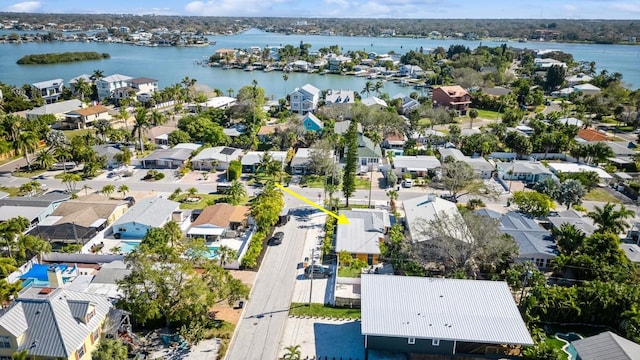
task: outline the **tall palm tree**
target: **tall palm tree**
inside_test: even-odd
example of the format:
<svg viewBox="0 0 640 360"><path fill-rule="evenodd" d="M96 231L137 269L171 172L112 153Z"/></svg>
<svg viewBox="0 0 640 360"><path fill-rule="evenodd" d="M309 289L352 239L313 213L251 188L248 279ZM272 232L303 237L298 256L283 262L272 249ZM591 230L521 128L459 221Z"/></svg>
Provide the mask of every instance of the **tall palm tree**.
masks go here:
<svg viewBox="0 0 640 360"><path fill-rule="evenodd" d="M67 191L72 193L75 192L76 188L77 182L81 181L82 179L80 175L75 173L67 173L63 175L62 180L61 180L63 184L65 184Z"/></svg>
<svg viewBox="0 0 640 360"><path fill-rule="evenodd" d="M168 119L167 118L164 114L156 109L155 109L150 113L149 118L151 125L155 126L162 125L166 123Z"/></svg>
<svg viewBox="0 0 640 360"><path fill-rule="evenodd" d="M237 251L225 245L221 245L217 250L217 252L216 252L220 266L223 267L232 261L237 259Z"/></svg>
<svg viewBox="0 0 640 360"><path fill-rule="evenodd" d="M136 114L134 119L135 123L132 132L133 137L137 132L137 137L138 141L139 149L142 153L144 150L144 146L142 138L142 135L145 130L149 129L151 125L149 117L148 111L145 107L140 107L136 110Z"/></svg>
<svg viewBox="0 0 640 360"><path fill-rule="evenodd" d="M15 257L18 262L23 262L28 260L37 255L39 260L42 254L49 253L52 251L51 243L45 240L38 236L20 234L17 239L16 244L16 252Z"/></svg>
<svg viewBox="0 0 640 360"><path fill-rule="evenodd" d="M74 86L76 93L80 95L80 100L83 101L86 94L90 94L92 91L91 86L93 86L82 78L78 78Z"/></svg>
<svg viewBox="0 0 640 360"><path fill-rule="evenodd" d="M50 152L44 150L40 150L37 154L34 162L38 167L39 168L43 170L47 170L53 166L55 164L56 160L54 155Z"/></svg>
<svg viewBox="0 0 640 360"><path fill-rule="evenodd" d="M234 89L233 88L229 88L227 91L227 92L230 98L231 96L232 98L234 91Z"/></svg>
<svg viewBox="0 0 640 360"><path fill-rule="evenodd" d="M38 139L35 133L31 131L24 131L19 133L18 137L14 145L14 150L24 156L27 163L28 170L31 171L31 165L30 161L29 154L33 152L37 149L38 145Z"/></svg>
<svg viewBox="0 0 640 360"><path fill-rule="evenodd" d="M120 185L117 190L118 192L122 194L122 198L126 197L126 195L129 191L130 190L128 186L126 185Z"/></svg>
<svg viewBox="0 0 640 360"><path fill-rule="evenodd" d="M183 238L183 234L182 229L181 229L179 224L175 221L171 220L164 225L163 228L169 236L169 242L172 247L173 247L177 246L179 241Z"/></svg>
<svg viewBox="0 0 640 360"><path fill-rule="evenodd" d="M369 97L371 92L375 88L373 83L370 81L366 81L365 85L361 93L362 94L366 93L367 95L367 97Z"/></svg>
<svg viewBox="0 0 640 360"><path fill-rule="evenodd" d="M127 121L130 115L126 108L121 106L119 111L114 117L118 120L122 120L125 126L125 129L128 130L128 123Z"/></svg>
<svg viewBox="0 0 640 360"><path fill-rule="evenodd" d="M97 69L93 71L91 78L95 80L98 80L104 77L104 71Z"/></svg>
<svg viewBox="0 0 640 360"><path fill-rule="evenodd" d="M615 205L611 203L607 203L601 208L595 205L593 210L586 215L593 220L594 224L598 224L598 229L597 231L602 233L609 232L618 235L626 230L629 226L629 223L625 220L632 217L636 214L633 210L627 208L621 203L618 210L615 209Z"/></svg>
<svg viewBox="0 0 640 360"><path fill-rule="evenodd" d="M389 198L390 205L392 213L393 212L395 212L396 208L396 200L398 199L399 195L399 193L395 190L390 190L386 192L386 194Z"/></svg>
<svg viewBox="0 0 640 360"><path fill-rule="evenodd" d="M573 224L565 223L558 228L553 228L551 232L556 242L563 254L570 255L576 251L582 244L584 242L585 236L584 232L577 228Z"/></svg>
<svg viewBox="0 0 640 360"><path fill-rule="evenodd" d="M287 87L286 85L289 78L287 74L284 74L283 77L285 88L285 97L287 92Z"/></svg>
<svg viewBox="0 0 640 360"><path fill-rule="evenodd" d="M110 195L114 193L116 189L114 185L110 184L109 184L102 187L101 192L102 193L108 198L110 197Z"/></svg>
<svg viewBox="0 0 640 360"><path fill-rule="evenodd" d="M238 205L244 201L248 194L243 184L239 180L234 180L228 188L226 189L225 194L227 196L227 200L230 204L234 205Z"/></svg>
<svg viewBox="0 0 640 360"><path fill-rule="evenodd" d="M373 87L373 89L376 93L379 96L383 87L384 87L384 83L381 81L376 81L376 82Z"/></svg>
<svg viewBox="0 0 640 360"><path fill-rule="evenodd" d="M471 109L468 114L470 119L470 128L473 128L473 121L477 118L479 114L477 110L475 109Z"/></svg>

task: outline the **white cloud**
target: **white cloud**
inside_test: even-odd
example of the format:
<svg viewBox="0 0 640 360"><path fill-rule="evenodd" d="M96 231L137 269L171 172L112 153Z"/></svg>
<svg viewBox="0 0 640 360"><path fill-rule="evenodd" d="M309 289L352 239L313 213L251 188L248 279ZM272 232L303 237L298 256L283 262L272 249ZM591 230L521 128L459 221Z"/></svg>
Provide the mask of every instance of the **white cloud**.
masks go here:
<svg viewBox="0 0 640 360"><path fill-rule="evenodd" d="M574 12L578 10L577 6L568 4L567 4L563 6L563 9L568 12Z"/></svg>
<svg viewBox="0 0 640 360"><path fill-rule="evenodd" d="M25 1L27 2L22 2L11 5L6 8L5 7L5 11L10 12L34 12L39 9L42 5L41 2L37 1Z"/></svg>
<svg viewBox="0 0 640 360"><path fill-rule="evenodd" d="M640 13L640 2L632 2L628 3L617 3L610 6L612 9L630 12L636 13Z"/></svg>
<svg viewBox="0 0 640 360"><path fill-rule="evenodd" d="M267 16L272 15L271 10L274 4L286 2L285 0L266 1L262 0L211 0L207 1L193 1L185 5L185 9L189 14L207 16Z"/></svg>

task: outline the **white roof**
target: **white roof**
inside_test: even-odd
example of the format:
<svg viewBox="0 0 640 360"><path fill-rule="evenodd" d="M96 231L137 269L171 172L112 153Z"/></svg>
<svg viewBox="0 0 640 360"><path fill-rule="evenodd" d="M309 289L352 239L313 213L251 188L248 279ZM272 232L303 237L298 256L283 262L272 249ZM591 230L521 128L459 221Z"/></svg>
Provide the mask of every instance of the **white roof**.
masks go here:
<svg viewBox="0 0 640 360"><path fill-rule="evenodd" d="M102 81L111 83L112 82L126 81L132 79L132 77L120 74L114 74L100 79L97 81Z"/></svg>
<svg viewBox="0 0 640 360"><path fill-rule="evenodd" d="M38 116L48 114L60 114L76 110L82 108L82 102L77 99L73 99L65 101L59 102L51 104L47 104L43 106L35 108L31 110L27 111L27 115L31 115Z"/></svg>
<svg viewBox="0 0 640 360"><path fill-rule="evenodd" d="M188 230L187 234L190 235L222 235L225 231L225 229L220 227L214 226L208 225L210 226L195 226Z"/></svg>
<svg viewBox="0 0 640 360"><path fill-rule="evenodd" d="M612 176L602 169L581 164L569 163L563 163L550 163L548 164L552 171L557 173L558 172L572 173L587 172L596 172L601 179L609 179L613 178Z"/></svg>
<svg viewBox="0 0 640 360"><path fill-rule="evenodd" d="M533 341L521 317L508 286L505 282L401 276L363 274L361 278L362 302L362 320L361 329L363 335L407 338L434 339L492 344L512 344L533 345Z"/></svg>
<svg viewBox="0 0 640 360"><path fill-rule="evenodd" d="M298 89L295 90L302 90L312 95L318 95L320 92L320 90L314 86L310 84L306 84L304 85Z"/></svg>
<svg viewBox="0 0 640 360"><path fill-rule="evenodd" d="M257 164L261 162L265 153L270 154L271 158L276 161L282 162L283 164L287 156L287 151L270 151L266 152L260 151L249 151L242 157L241 162L242 165L252 165Z"/></svg>
<svg viewBox="0 0 640 360"><path fill-rule="evenodd" d="M343 225L345 224L338 225L336 240L336 251L339 252L344 250L350 253L361 254L380 254L379 240L385 237L383 233L376 231L368 231L365 228L365 221L360 218L349 218L349 224Z"/></svg>
<svg viewBox="0 0 640 360"><path fill-rule="evenodd" d="M53 79L49 80L35 83L31 84L38 89L43 89L51 87L57 87L63 84L63 79Z"/></svg>
<svg viewBox="0 0 640 360"><path fill-rule="evenodd" d="M399 169L411 169L420 171L421 170L427 170L441 167L440 161L434 156L421 156L393 156L393 164L394 168Z"/></svg>
<svg viewBox="0 0 640 360"><path fill-rule="evenodd" d="M310 148L298 148L293 158L292 158L290 166L292 167L298 165L296 166L301 166L307 164L310 158Z"/></svg>
<svg viewBox="0 0 640 360"><path fill-rule="evenodd" d="M181 144L177 144L172 148L177 149L188 149L193 151L196 150L202 146L202 145L194 143L179 143Z"/></svg>
<svg viewBox="0 0 640 360"><path fill-rule="evenodd" d="M230 161L237 160L240 156L243 150L230 147L220 146L216 147L212 147L203 149L200 153L193 157L192 161L200 161L204 160L206 161L210 160L225 161Z"/></svg>
<svg viewBox="0 0 640 360"><path fill-rule="evenodd" d="M456 229L459 233L458 239L463 240L467 238L468 231L464 225L464 221L461 217L458 209L455 203L443 199L433 194L426 194L418 197L403 201L403 206L405 210L407 226L413 241L423 241L428 240L425 234L417 234L415 225L419 225L423 221L427 222L437 218L444 213L459 219L460 226Z"/></svg>
<svg viewBox="0 0 640 360"><path fill-rule="evenodd" d="M571 125L581 127L583 126L583 122L580 120L576 118L570 117L564 117L557 120L561 123L567 125Z"/></svg>
<svg viewBox="0 0 640 360"><path fill-rule="evenodd" d="M236 102L236 99L231 97L224 96L220 96L218 97L210 98L205 102L200 104L201 106L209 108L219 108L227 106Z"/></svg>
<svg viewBox="0 0 640 360"><path fill-rule="evenodd" d="M596 86L586 83L588 84L585 84L575 85L574 88L582 91L586 90L589 91L600 91L601 89Z"/></svg>
<svg viewBox="0 0 640 360"><path fill-rule="evenodd" d="M386 107L388 106L386 102L386 101L374 96L370 96L366 98L364 98L360 101L363 105L368 106L378 105L379 106Z"/></svg>
<svg viewBox="0 0 640 360"><path fill-rule="evenodd" d="M151 227L159 227L163 225L171 215L175 211L179 210L179 203L158 197L151 197L149 198L141 199L111 225L115 229L119 225L134 222Z"/></svg>

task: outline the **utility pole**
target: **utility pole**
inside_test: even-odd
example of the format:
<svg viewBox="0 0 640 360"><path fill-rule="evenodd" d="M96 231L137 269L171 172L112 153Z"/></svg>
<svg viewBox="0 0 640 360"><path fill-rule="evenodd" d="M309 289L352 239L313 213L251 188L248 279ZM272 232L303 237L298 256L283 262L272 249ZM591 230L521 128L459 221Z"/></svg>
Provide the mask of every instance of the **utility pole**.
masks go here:
<svg viewBox="0 0 640 360"><path fill-rule="evenodd" d="M313 281L314 275L314 271L315 257L314 259L315 252L315 248L312 249L311 260L311 266L310 264L311 269L309 273L311 281L310 284L309 302L308 306L311 307L312 299Z"/></svg>
<svg viewBox="0 0 640 360"><path fill-rule="evenodd" d="M371 208L371 201L372 189L372 185L373 169L371 168L371 164L369 164L370 178L369 195L368 204L368 208Z"/></svg>

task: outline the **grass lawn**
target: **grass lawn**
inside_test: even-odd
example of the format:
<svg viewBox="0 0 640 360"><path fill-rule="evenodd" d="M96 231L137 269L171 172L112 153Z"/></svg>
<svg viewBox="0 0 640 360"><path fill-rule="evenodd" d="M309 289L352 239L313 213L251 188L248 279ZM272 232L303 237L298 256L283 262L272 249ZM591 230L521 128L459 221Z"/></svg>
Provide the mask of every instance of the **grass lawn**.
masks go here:
<svg viewBox="0 0 640 360"><path fill-rule="evenodd" d="M321 176L317 175L306 175L301 178L300 185L301 187L316 188L324 188L325 178ZM370 176L357 176L355 180L356 188L358 190L368 190L370 183Z"/></svg>
<svg viewBox="0 0 640 360"><path fill-rule="evenodd" d="M361 319L361 310L359 309L339 308L329 307L322 304L312 303L310 308L307 303L292 303L289 310L289 314L295 316L314 316L318 317L341 318Z"/></svg>
<svg viewBox="0 0 640 360"><path fill-rule="evenodd" d="M92 129L76 129L74 130L64 130L65 135L70 139L77 136L83 136L87 134L87 133L91 133L96 132Z"/></svg>
<svg viewBox="0 0 640 360"><path fill-rule="evenodd" d="M568 360L568 355L566 352L562 351L562 347L566 344L560 340L555 338L556 337L551 337L547 336L546 340L545 338L545 343L551 346L560 350L560 355L559 359L562 360Z"/></svg>
<svg viewBox="0 0 640 360"><path fill-rule="evenodd" d="M431 124L431 123L430 119L424 118L420 119L419 119L417 123L421 126L430 126Z"/></svg>
<svg viewBox="0 0 640 360"><path fill-rule="evenodd" d="M588 192L583 199L583 200L588 201L611 202L609 203L620 203L620 201L612 195L607 192L606 190L599 188L595 188Z"/></svg>
<svg viewBox="0 0 640 360"><path fill-rule="evenodd" d="M502 115L501 113L493 111L487 110L475 109L478 113L478 118L491 119L500 119Z"/></svg>
<svg viewBox="0 0 640 360"><path fill-rule="evenodd" d="M217 328L206 329L204 334L204 338L207 339L217 338L221 339L221 343L218 350L218 354L217 359L223 359L226 355L226 353L235 329L235 325L229 322L221 321L222 325Z"/></svg>
<svg viewBox="0 0 640 360"><path fill-rule="evenodd" d="M207 206L215 204L216 200L220 199L224 197L224 195L214 194L195 194L194 196L200 197L201 199L200 201L191 203L181 202L190 195L187 194L183 194L178 196L174 201L180 202L180 209L203 209Z"/></svg>
<svg viewBox="0 0 640 360"><path fill-rule="evenodd" d="M341 277L345 277L354 278L358 277L361 273L361 269L353 268L352 267L340 266L338 269L338 276Z"/></svg>
<svg viewBox="0 0 640 360"><path fill-rule="evenodd" d="M2 191L8 193L10 197L14 197L18 195L20 192L19 188L18 187L14 187L0 186L0 191Z"/></svg>
<svg viewBox="0 0 640 360"><path fill-rule="evenodd" d="M254 174L247 183L248 185L252 185L256 183L259 183L264 184L268 182L273 180L273 176L268 176L262 173L257 173L259 174ZM279 178L278 177L277 182L285 184L289 182L291 179L291 175L286 173L283 173L282 180L281 182Z"/></svg>
<svg viewBox="0 0 640 360"><path fill-rule="evenodd" d="M13 172L13 176L16 177L21 177L28 178L32 177L37 176L45 172L47 170L41 169L35 169L31 171L24 170L16 171Z"/></svg>

